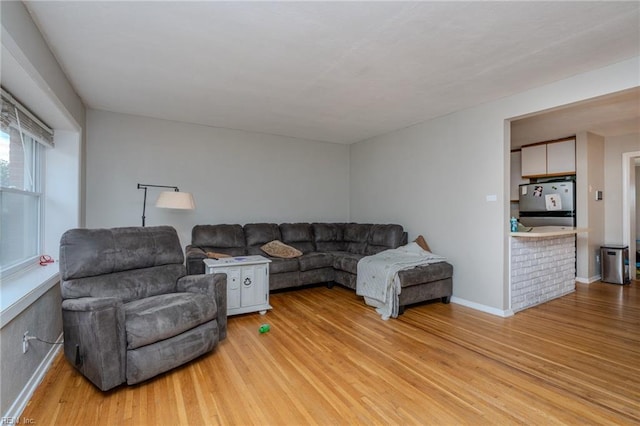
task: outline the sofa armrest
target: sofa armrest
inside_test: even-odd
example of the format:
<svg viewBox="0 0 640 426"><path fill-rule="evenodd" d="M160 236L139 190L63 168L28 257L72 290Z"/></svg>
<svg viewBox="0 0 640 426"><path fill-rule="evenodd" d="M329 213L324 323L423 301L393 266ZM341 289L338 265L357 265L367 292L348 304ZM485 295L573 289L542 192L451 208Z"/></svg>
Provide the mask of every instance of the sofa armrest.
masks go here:
<svg viewBox="0 0 640 426"><path fill-rule="evenodd" d="M218 315L219 341L225 339L227 334L227 274L216 273L218 274L189 275L179 278L177 284L177 292L188 292L205 294L211 297L215 300L217 307Z"/></svg>
<svg viewBox="0 0 640 426"><path fill-rule="evenodd" d="M126 381L126 347L125 316L121 301L117 298L107 297L103 298L85 297L76 299L67 299L62 302L62 308L64 335L64 353L69 362L76 367L79 371L99 388L104 391L119 385Z"/></svg>
<svg viewBox="0 0 640 426"><path fill-rule="evenodd" d="M201 248L197 246L192 245L188 245L185 249L186 266L187 274L192 275L204 274L205 270L205 266L203 260L207 258L206 252Z"/></svg>

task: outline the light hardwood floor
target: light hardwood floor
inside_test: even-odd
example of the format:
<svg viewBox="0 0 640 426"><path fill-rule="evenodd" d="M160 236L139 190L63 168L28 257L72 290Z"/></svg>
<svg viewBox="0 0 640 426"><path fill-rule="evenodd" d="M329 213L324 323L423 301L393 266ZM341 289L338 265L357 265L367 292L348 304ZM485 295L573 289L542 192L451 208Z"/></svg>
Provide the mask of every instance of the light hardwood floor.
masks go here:
<svg viewBox="0 0 640 426"><path fill-rule="evenodd" d="M185 366L137 386L123 386L103 394L80 375L59 355L21 417L42 425L58 424L65 425L230 425L383 424L387 425L440 424L640 424L640 294L637 280L629 286L596 283L589 285L577 284L577 292L503 319L454 304L433 303L410 308L398 319L384 321L353 292L339 287L331 289L321 287L271 294L272 310L264 316L249 314L229 318L229 336L211 353ZM260 335L257 328L264 322L271 324L271 331Z"/></svg>

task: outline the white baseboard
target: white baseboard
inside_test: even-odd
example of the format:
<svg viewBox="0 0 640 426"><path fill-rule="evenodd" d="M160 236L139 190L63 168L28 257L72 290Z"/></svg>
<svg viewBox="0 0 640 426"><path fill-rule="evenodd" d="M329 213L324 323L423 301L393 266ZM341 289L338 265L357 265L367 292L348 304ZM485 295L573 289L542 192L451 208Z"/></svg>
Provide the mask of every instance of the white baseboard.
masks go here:
<svg viewBox="0 0 640 426"><path fill-rule="evenodd" d="M16 399L3 416L2 418L3 422L14 420L10 424L22 424L24 419L20 419L20 415L21 415L33 394L38 386L42 381L46 373L51 365L57 354L61 349L61 344L55 344L46 355ZM62 342L63 334L61 334L56 341L58 343Z"/></svg>
<svg viewBox="0 0 640 426"><path fill-rule="evenodd" d="M590 284L594 282L598 281L602 278L601 277L600 275L596 275L596 276L588 278L578 277L575 278L575 281L581 283Z"/></svg>
<svg viewBox="0 0 640 426"><path fill-rule="evenodd" d="M509 317L514 315L513 311L509 309L507 310L502 310L491 307L473 302L453 296L452 295L451 302L454 303L459 304L470 308L501 317Z"/></svg>

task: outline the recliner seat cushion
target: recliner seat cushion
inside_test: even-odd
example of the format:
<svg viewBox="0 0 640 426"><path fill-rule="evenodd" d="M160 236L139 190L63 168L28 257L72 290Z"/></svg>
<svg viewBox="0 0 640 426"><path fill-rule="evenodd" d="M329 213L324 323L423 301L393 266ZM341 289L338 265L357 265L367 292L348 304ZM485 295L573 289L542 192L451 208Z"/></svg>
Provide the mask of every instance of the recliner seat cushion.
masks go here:
<svg viewBox="0 0 640 426"><path fill-rule="evenodd" d="M207 295L195 293L171 293L146 298L130 302L124 305L125 315L125 327L127 339L127 349L134 349L172 337L215 318L217 314L217 307L213 300Z"/></svg>

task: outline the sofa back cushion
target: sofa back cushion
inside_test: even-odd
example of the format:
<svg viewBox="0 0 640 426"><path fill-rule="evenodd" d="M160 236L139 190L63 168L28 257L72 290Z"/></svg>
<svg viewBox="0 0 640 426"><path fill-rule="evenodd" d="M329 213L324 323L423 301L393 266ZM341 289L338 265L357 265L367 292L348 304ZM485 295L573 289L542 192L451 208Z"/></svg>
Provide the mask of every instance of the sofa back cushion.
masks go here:
<svg viewBox="0 0 640 426"><path fill-rule="evenodd" d="M60 245L60 273L63 280L101 275L117 272L170 264L183 264L184 257L178 236L174 228L167 226L157 227L135 227L104 229L72 229L67 231L62 235Z"/></svg>
<svg viewBox="0 0 640 426"><path fill-rule="evenodd" d="M247 255L262 255L266 254L259 248L263 245L274 240L278 240L282 241L279 226L273 223L253 223L244 225L244 232L247 250Z"/></svg>
<svg viewBox="0 0 640 426"><path fill-rule="evenodd" d="M377 224L371 226L365 251L365 255L372 255L388 249L396 248L402 245L404 233L403 227L401 225L393 224Z"/></svg>
<svg viewBox="0 0 640 426"><path fill-rule="evenodd" d="M206 252L214 252L227 254L233 256L240 256L246 254L246 249L244 232L242 226L238 224L221 224L219 225L196 225L192 230L192 245L200 248Z"/></svg>
<svg viewBox="0 0 640 426"><path fill-rule="evenodd" d="M282 238L282 242L299 250L303 253L307 253L317 251L314 242L313 229L310 223L284 223L279 226Z"/></svg>
<svg viewBox="0 0 640 426"><path fill-rule="evenodd" d="M313 223L312 226L316 249L318 251L324 252L331 251L346 251L346 243L344 240L344 223Z"/></svg>
<svg viewBox="0 0 640 426"><path fill-rule="evenodd" d="M344 225L344 240L346 244L345 248L347 252L359 254L364 254L366 249L370 230L372 226L371 224L365 224L349 223Z"/></svg>
<svg viewBox="0 0 640 426"><path fill-rule="evenodd" d="M97 297L127 293L132 296L122 296L123 300L174 291L177 277L185 275L184 257L178 236L174 228L167 226L159 227L137 227L102 229L74 229L66 231L61 237L59 262L62 285L63 297Z"/></svg>

